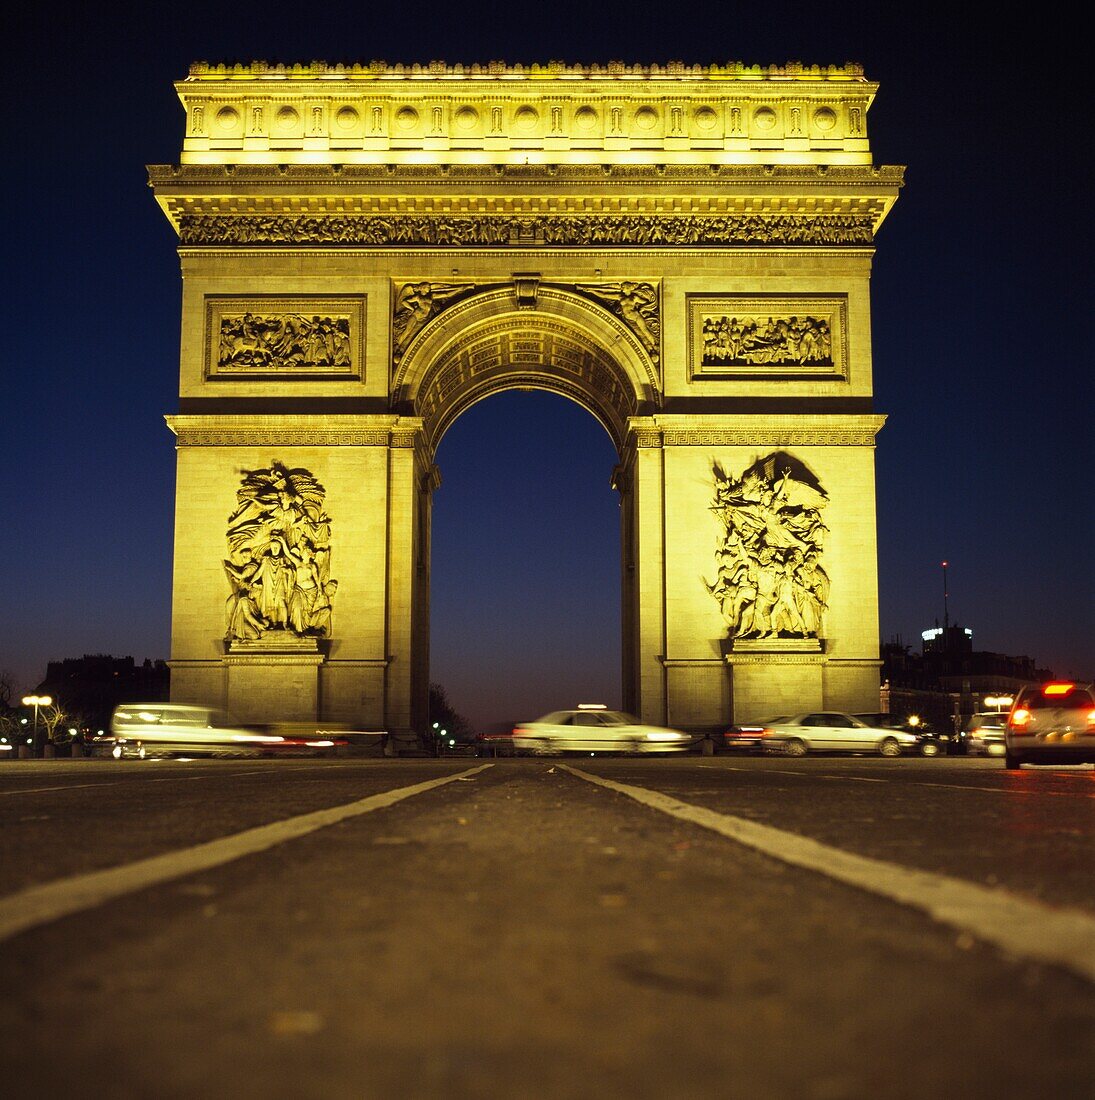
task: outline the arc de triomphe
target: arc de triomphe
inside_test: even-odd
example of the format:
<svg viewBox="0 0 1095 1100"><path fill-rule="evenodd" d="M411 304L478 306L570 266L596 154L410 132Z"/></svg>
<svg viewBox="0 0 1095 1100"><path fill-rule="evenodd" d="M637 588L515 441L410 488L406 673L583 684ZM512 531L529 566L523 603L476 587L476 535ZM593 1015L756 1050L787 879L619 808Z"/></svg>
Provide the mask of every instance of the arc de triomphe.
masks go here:
<svg viewBox="0 0 1095 1100"><path fill-rule="evenodd" d="M902 186L902 168L872 165L865 120L877 88L857 66L510 66L195 65L177 88L187 119L180 165L149 168L154 195L178 233L183 282L179 411L167 419L178 440L171 665L173 699L221 703L242 719L282 718L387 730L406 739L424 727L429 674L430 497L441 481L433 456L446 428L475 401L510 387L535 387L570 397L602 422L617 446L622 531L623 705L647 720L696 730L794 709L876 710L879 697L874 442L884 418L873 412L869 282L875 235Z"/></svg>

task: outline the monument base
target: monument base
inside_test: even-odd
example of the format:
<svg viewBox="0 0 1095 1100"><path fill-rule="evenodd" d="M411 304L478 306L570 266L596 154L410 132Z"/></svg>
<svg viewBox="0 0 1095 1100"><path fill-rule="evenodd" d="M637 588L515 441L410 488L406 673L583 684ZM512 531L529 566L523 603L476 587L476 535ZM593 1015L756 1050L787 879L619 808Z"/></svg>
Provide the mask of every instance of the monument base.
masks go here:
<svg viewBox="0 0 1095 1100"><path fill-rule="evenodd" d="M732 689L732 716L735 723L754 721L824 709L824 670L827 660L817 639L751 639L734 641L725 659L731 671Z"/></svg>
<svg viewBox="0 0 1095 1100"><path fill-rule="evenodd" d="M319 669L326 659L319 649L319 640L313 637L300 637L285 631L271 631L254 640L232 640L222 660L225 674L225 702L228 711L237 721L255 723L286 722L316 722L319 714Z"/></svg>

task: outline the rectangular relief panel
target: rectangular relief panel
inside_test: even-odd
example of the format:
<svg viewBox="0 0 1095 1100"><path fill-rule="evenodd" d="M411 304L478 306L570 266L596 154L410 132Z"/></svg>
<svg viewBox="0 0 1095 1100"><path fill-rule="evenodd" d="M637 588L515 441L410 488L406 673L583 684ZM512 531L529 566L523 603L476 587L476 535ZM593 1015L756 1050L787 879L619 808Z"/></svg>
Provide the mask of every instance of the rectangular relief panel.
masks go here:
<svg viewBox="0 0 1095 1100"><path fill-rule="evenodd" d="M729 379L830 378L844 381L848 375L847 322L847 296L815 295L688 295L689 353L690 372L692 380Z"/></svg>
<svg viewBox="0 0 1095 1100"><path fill-rule="evenodd" d="M204 376L209 382L283 379L289 381L362 380L364 376L365 320L366 295L320 298L306 296L206 297L206 347Z"/></svg>

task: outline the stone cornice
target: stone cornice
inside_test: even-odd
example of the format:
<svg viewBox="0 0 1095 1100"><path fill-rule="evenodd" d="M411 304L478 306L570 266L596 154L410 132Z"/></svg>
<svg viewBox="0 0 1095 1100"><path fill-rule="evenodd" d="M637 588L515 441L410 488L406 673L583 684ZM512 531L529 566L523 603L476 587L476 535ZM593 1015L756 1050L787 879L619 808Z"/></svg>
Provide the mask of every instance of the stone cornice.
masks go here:
<svg viewBox="0 0 1095 1100"><path fill-rule="evenodd" d="M886 416L878 414L805 414L797 415L775 414L766 416L752 415L711 417L662 415L631 418L628 425L628 441L637 448L655 448L677 446L873 446L877 434L885 423Z"/></svg>
<svg viewBox="0 0 1095 1100"><path fill-rule="evenodd" d="M474 244L507 245L535 239L538 244L670 243L869 244L899 194L904 173L901 168L715 166L701 171L689 166L584 165L472 166L415 165L387 171L381 166L316 166L304 171L289 167L150 166L149 172L157 200L185 244ZM626 226L622 218L642 219L642 226ZM737 225L714 224L711 219L736 219Z"/></svg>
<svg viewBox="0 0 1095 1100"><path fill-rule="evenodd" d="M347 64L322 61L286 64L254 60L248 63L233 63L198 61L191 63L186 82L237 81L243 80L344 81L412 80L416 81L469 80L619 80L719 81L730 80L863 81L863 66L855 62L829 66L806 65L794 60L781 65L751 65L740 61L703 65L673 60L663 64L629 65L619 61L588 65L551 61L546 63L512 64L497 60L486 63L454 64L436 60L426 64L390 64L382 60Z"/></svg>
<svg viewBox="0 0 1095 1100"><path fill-rule="evenodd" d="M599 189L644 184L677 187L683 183L699 186L740 182L784 188L790 183L816 185L872 184L901 185L904 167L861 164L749 164L713 163L704 165L663 163L534 163L530 164L434 163L396 164L378 163L289 163L269 162L249 164L192 164L147 166L151 184L156 187L177 184L220 186L229 181L239 185L248 182L295 187L312 182L327 192L333 187L346 188L362 182L370 184L370 194L378 184L401 190L407 183L451 189L454 181L484 185L549 184L553 192L563 186L587 186L594 181Z"/></svg>
<svg viewBox="0 0 1095 1100"><path fill-rule="evenodd" d="M415 447L420 439L422 423L419 418L389 415L333 416L229 415L175 415L164 418L177 438L177 446L252 446L275 447L316 446L354 446Z"/></svg>

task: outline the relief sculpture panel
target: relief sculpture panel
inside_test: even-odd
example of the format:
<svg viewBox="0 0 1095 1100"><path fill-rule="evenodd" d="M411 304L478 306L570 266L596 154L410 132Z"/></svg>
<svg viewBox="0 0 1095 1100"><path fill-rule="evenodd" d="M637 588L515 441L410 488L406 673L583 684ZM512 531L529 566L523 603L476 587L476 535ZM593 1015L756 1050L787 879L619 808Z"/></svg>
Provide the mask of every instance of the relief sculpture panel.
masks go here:
<svg viewBox="0 0 1095 1100"><path fill-rule="evenodd" d="M828 604L830 581L822 563L825 526L820 515L829 497L810 470L800 461L785 452L775 452L755 462L736 479L714 463L715 494L712 509L723 529L716 552L718 576L706 585L712 596L720 603L731 639L819 639L823 614Z"/></svg>
<svg viewBox="0 0 1095 1100"><path fill-rule="evenodd" d="M846 301L842 298L799 297L791 298L689 296L689 337L692 378L795 376L845 377L847 373L846 328Z"/></svg>
<svg viewBox="0 0 1095 1100"><path fill-rule="evenodd" d="M338 582L330 577L330 519L324 508L325 489L307 469L287 467L276 461L268 468L246 471L237 494L237 506L228 519L227 539L230 556L223 563L231 590L226 606L226 636L229 641L252 641L271 631L282 631L301 638L330 636L332 605Z"/></svg>
<svg viewBox="0 0 1095 1100"><path fill-rule="evenodd" d="M290 299L228 299L215 297L207 299L207 334L206 378L216 380L289 377L293 379L362 377L364 328L364 298L337 300Z"/></svg>

